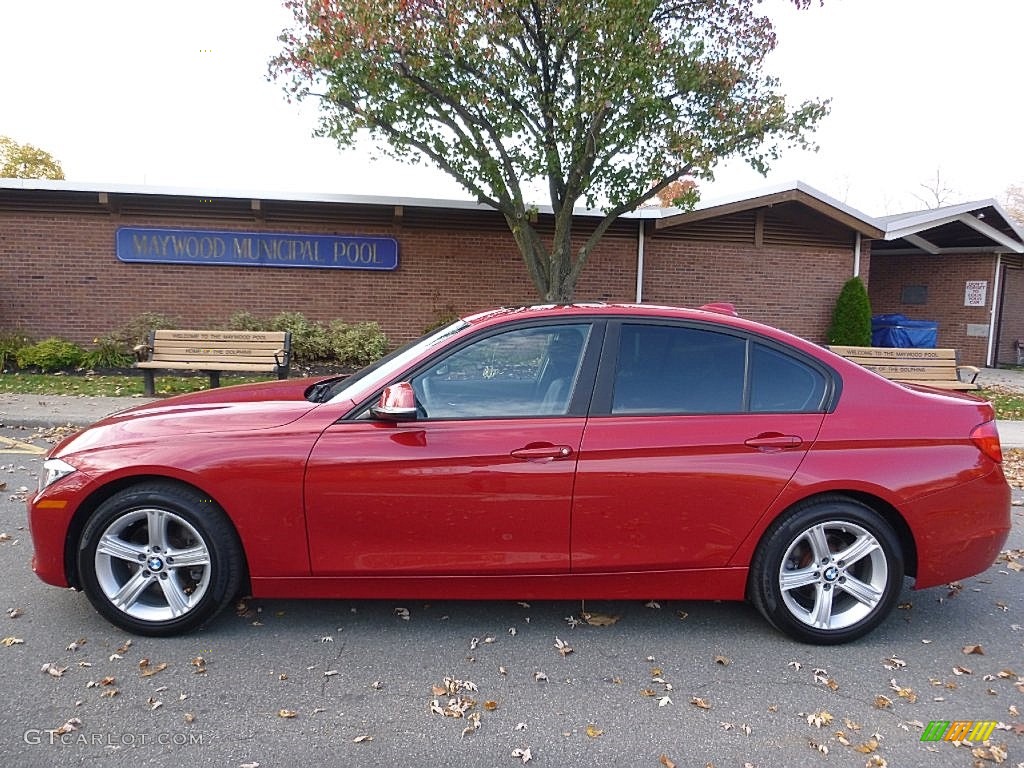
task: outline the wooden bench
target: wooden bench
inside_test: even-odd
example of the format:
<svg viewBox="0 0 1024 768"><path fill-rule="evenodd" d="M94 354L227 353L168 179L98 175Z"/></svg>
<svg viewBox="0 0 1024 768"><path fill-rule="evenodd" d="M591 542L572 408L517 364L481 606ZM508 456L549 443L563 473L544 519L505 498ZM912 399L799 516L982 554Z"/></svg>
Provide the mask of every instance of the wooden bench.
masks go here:
<svg viewBox="0 0 1024 768"><path fill-rule="evenodd" d="M976 366L958 365L958 354L956 349L883 348L835 345L828 347L832 352L861 365L893 381L922 385L951 390L977 390L981 387L975 381L980 369Z"/></svg>
<svg viewBox="0 0 1024 768"><path fill-rule="evenodd" d="M135 347L136 355L141 359L134 365L143 371L146 396L155 396L155 370L196 370L209 371L210 388L220 387L220 372L273 373L280 379L287 379L290 363L290 332L175 330L157 330L151 333L148 344Z"/></svg>

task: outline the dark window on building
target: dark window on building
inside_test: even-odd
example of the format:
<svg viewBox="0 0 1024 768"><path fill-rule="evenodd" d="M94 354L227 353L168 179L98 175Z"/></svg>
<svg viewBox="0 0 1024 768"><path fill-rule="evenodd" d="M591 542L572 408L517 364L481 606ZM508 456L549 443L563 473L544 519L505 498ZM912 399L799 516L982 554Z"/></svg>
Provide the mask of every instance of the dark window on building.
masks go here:
<svg viewBox="0 0 1024 768"><path fill-rule="evenodd" d="M908 286L903 286L901 294L901 303L908 305L923 305L927 304L928 287L925 285L910 285Z"/></svg>

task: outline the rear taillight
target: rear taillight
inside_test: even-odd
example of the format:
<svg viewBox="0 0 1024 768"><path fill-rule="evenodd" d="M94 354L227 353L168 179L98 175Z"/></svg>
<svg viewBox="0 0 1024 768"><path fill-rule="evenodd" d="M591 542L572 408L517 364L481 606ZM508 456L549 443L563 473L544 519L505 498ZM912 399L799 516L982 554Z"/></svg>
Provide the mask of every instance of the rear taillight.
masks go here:
<svg viewBox="0 0 1024 768"><path fill-rule="evenodd" d="M1003 457L997 427L995 421L988 421L974 428L970 434L971 439L980 450L989 458L998 463L1003 462Z"/></svg>

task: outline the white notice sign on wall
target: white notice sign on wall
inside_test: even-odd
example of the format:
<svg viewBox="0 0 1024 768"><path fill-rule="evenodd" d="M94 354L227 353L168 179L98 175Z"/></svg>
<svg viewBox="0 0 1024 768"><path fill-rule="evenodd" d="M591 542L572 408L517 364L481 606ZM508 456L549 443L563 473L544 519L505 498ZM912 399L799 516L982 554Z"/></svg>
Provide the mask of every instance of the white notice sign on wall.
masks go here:
<svg viewBox="0 0 1024 768"><path fill-rule="evenodd" d="M967 281L966 284L964 305L974 307L982 307L986 305L987 289L988 281Z"/></svg>

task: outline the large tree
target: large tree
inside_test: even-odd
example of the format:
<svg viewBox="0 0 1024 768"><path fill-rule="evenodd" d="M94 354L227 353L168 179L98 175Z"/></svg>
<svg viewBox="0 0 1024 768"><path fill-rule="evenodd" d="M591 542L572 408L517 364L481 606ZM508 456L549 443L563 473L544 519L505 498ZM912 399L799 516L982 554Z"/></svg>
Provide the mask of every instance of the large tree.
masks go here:
<svg viewBox="0 0 1024 768"><path fill-rule="evenodd" d="M21 144L6 136L0 136L0 178L45 179L60 180L64 179L64 174L60 165L51 154L30 144Z"/></svg>
<svg viewBox="0 0 1024 768"><path fill-rule="evenodd" d="M322 106L321 132L344 145L354 143L361 131L368 131L390 155L403 159L428 159L505 217L539 294L547 301L569 301L590 252L615 220L683 177L711 179L716 162L738 156L763 173L786 144L808 145L807 134L827 112L827 102L809 101L789 109L776 79L763 72L763 59L777 44L772 23L754 10L758 0L288 0L296 25L282 34L283 51L271 63L271 72L295 97L319 96ZM581 201L606 213L595 228L573 241L573 209ZM539 182L546 187L553 215L542 232L527 190ZM803 9L813 0L787 0Z"/></svg>

